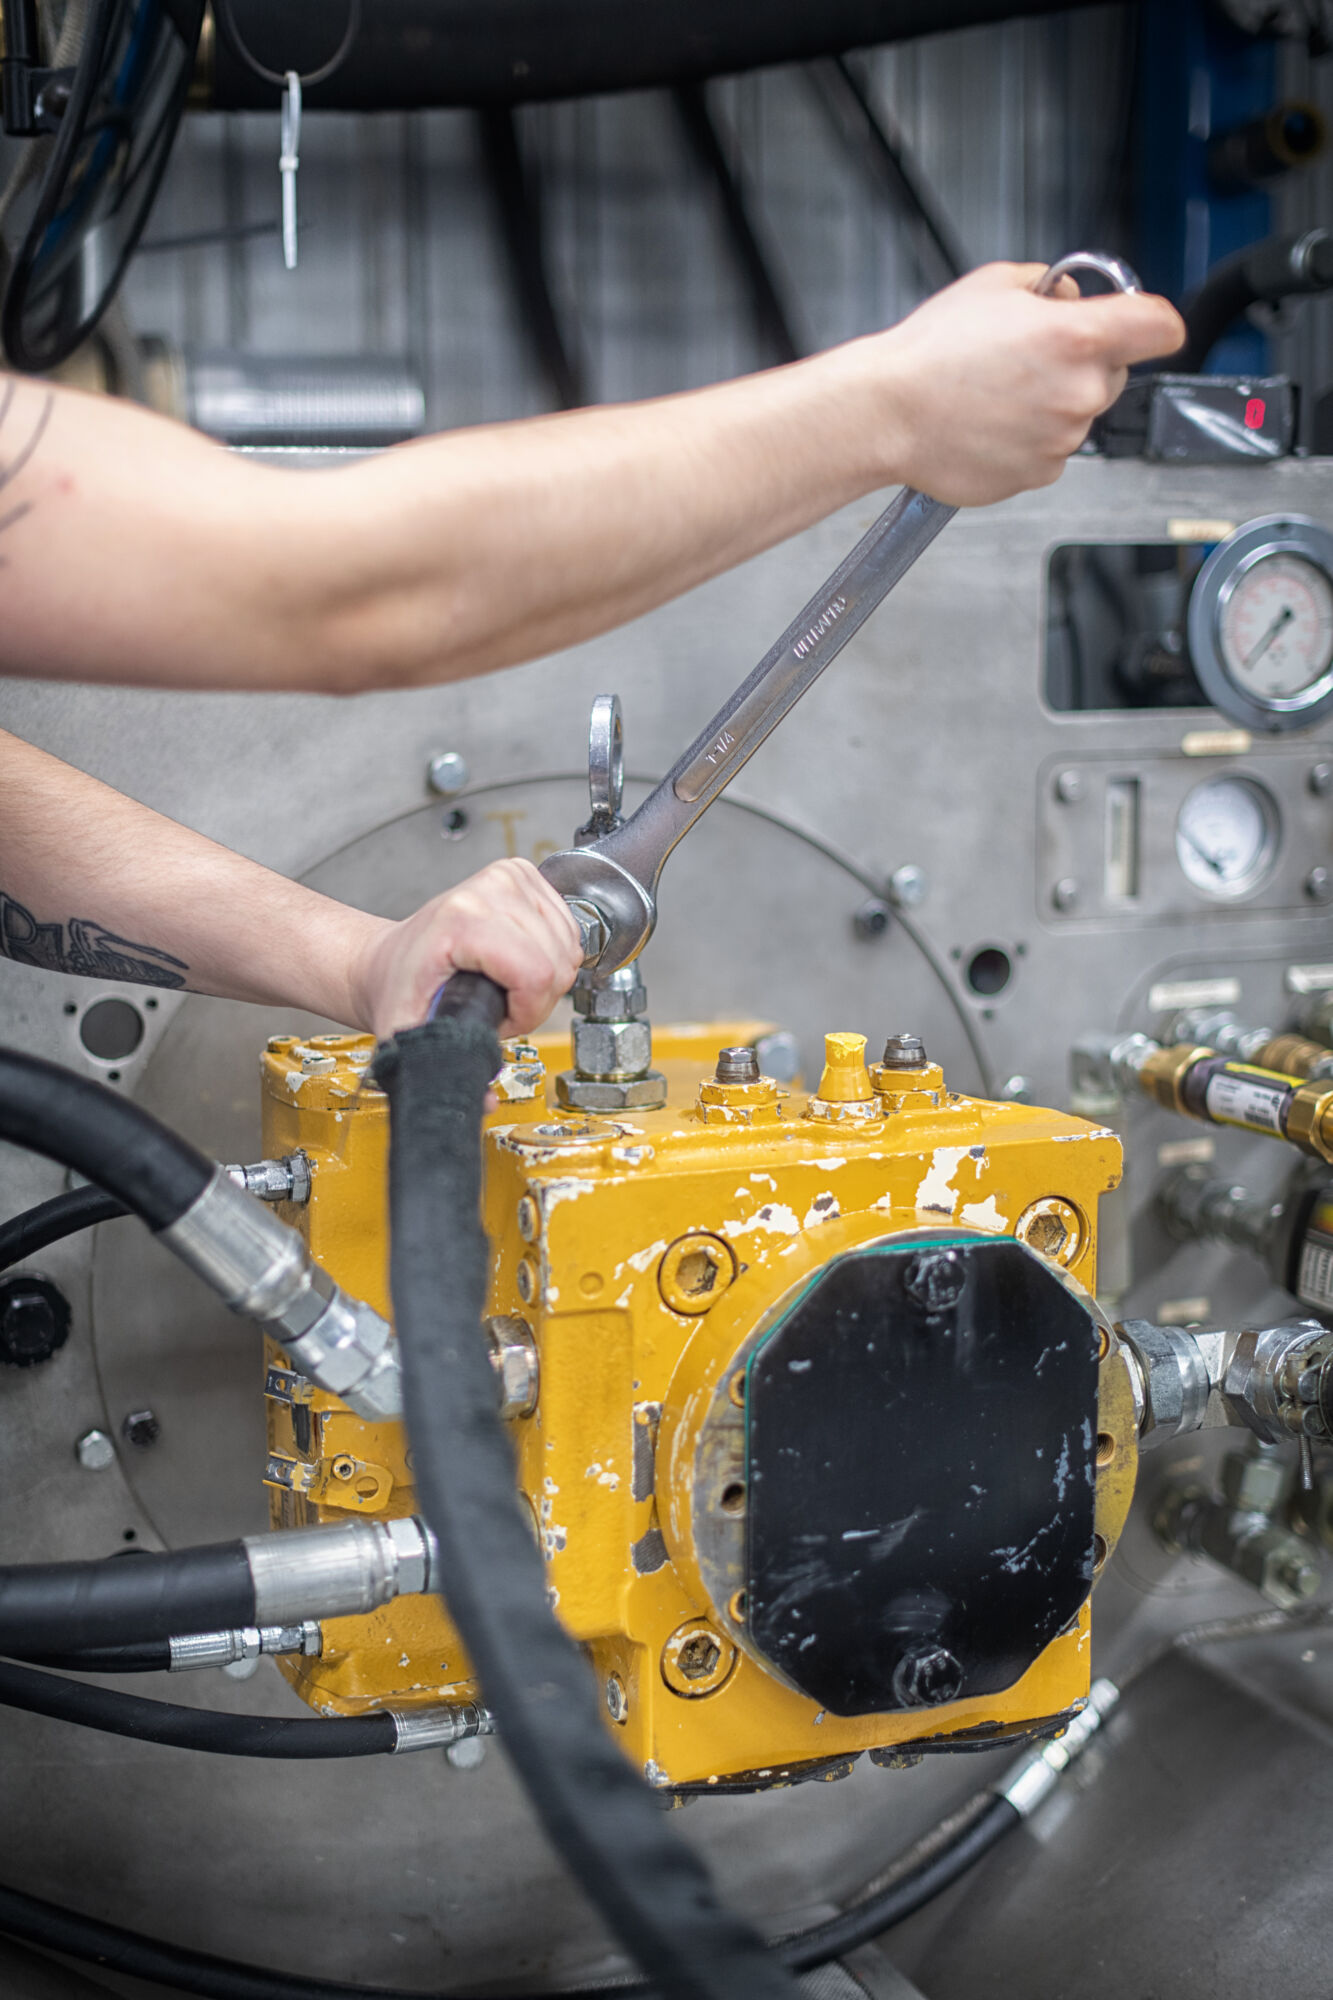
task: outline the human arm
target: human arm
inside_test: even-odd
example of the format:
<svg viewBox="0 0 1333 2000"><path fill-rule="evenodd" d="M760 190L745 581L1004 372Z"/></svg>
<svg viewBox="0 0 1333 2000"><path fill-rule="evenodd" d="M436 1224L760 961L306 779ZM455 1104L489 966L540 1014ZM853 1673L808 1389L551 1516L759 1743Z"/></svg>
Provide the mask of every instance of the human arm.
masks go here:
<svg viewBox="0 0 1333 2000"><path fill-rule="evenodd" d="M954 284L896 327L789 366L676 397L447 433L329 472L275 471L126 405L19 381L0 394L0 669L14 673L147 684L347 691L445 680L497 668L571 644L632 618L881 486L908 482L956 504L983 504L1054 479L1095 415L1119 393L1127 363L1178 347L1183 326L1169 304L1146 296L1039 300L1029 290L1039 267L996 265Z"/></svg>
<svg viewBox="0 0 1333 2000"><path fill-rule="evenodd" d="M561 900L526 861L498 861L398 924L343 905L219 846L12 736L0 732L0 956L47 969L297 1007L381 1036L422 1020L435 990L455 969L485 970L509 992L507 1035L536 1027L575 978L581 956L576 925Z"/></svg>

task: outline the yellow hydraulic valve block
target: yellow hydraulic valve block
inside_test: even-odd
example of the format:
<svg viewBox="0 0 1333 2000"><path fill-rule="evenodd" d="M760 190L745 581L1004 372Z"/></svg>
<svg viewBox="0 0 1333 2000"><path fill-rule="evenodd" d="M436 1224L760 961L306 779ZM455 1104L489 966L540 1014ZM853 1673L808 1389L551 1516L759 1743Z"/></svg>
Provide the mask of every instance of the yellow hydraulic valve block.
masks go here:
<svg viewBox="0 0 1333 2000"><path fill-rule="evenodd" d="M664 1108L604 1116L556 1110L545 1077L565 1056L553 1037L510 1046L484 1142L484 1218L493 1253L487 1325L525 1497L559 1617L588 1651L612 1728L651 1783L675 1791L756 1787L842 1773L863 1749L884 1760L1056 1726L1088 1696L1090 1590L1126 1518L1136 1467L1136 1419L1126 1360L1094 1303L1097 1200L1119 1179L1120 1147L1113 1134L1050 1110L959 1097L911 1038L897 1038L891 1063L866 1066L863 1037L833 1033L815 1092L788 1091L741 1059L765 1023L658 1030L655 1055L670 1085ZM310 1202L286 1212L337 1281L388 1315L387 1101L368 1079L369 1037L272 1040L263 1061L265 1151L309 1156ZM276 1524L415 1511L411 1464L400 1425L368 1423L294 1374L274 1349L267 1369L269 1480ZM341 1714L475 1696L465 1652L437 1600L403 1597L368 1617L327 1621L322 1656L281 1663L293 1686L316 1708Z"/></svg>

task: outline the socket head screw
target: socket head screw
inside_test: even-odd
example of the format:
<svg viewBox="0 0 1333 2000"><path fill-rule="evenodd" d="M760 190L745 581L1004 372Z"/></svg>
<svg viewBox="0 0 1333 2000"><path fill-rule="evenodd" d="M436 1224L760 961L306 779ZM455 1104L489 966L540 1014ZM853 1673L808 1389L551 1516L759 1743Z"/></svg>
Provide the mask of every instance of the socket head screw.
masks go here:
<svg viewBox="0 0 1333 2000"><path fill-rule="evenodd" d="M619 1676L613 1673L608 1676L605 1686L605 1702L608 1713L616 1723L623 1724L628 1718L628 1699L624 1685Z"/></svg>

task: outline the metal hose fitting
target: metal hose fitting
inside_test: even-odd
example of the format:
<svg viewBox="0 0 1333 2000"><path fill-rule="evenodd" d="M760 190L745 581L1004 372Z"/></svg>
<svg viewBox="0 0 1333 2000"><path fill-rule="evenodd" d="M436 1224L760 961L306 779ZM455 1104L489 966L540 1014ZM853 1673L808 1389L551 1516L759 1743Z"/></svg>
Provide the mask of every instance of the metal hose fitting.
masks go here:
<svg viewBox="0 0 1333 2000"><path fill-rule="evenodd" d="M347 1295L311 1257L302 1237L241 1190L221 1167L189 1208L159 1234L159 1239L204 1280L232 1310L257 1320L281 1343L298 1370L316 1384L341 1398L358 1414L376 1421L401 1415L402 1399L398 1359L389 1324L367 1305Z"/></svg>

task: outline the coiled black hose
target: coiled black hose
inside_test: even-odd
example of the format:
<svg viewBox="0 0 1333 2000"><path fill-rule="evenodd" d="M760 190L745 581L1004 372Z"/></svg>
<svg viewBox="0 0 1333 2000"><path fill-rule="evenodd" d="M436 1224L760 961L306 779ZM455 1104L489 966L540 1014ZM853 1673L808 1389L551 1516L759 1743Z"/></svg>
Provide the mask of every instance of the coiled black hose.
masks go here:
<svg viewBox="0 0 1333 2000"><path fill-rule="evenodd" d="M479 1329L486 1303L488 1251L480 1220L480 1130L485 1093L502 1062L495 1032L506 1006L500 989L477 974L451 979L434 1019L380 1047L374 1070L390 1104L391 1289L404 1378L404 1405L422 1509L439 1542L441 1594L466 1646L512 1761L554 1846L653 1988L673 2000L795 2000L795 1984L747 1925L719 1905L704 1865L672 1832L660 1807L610 1738L585 1660L549 1608L543 1564L519 1505L513 1450L497 1414L493 1374Z"/></svg>
<svg viewBox="0 0 1333 2000"><path fill-rule="evenodd" d="M80 1652L104 1646L141 1645L179 1635L251 1626L256 1623L254 1579L243 1541L195 1549L137 1555L133 1558L0 1567L0 1653L23 1658L34 1654Z"/></svg>
<svg viewBox="0 0 1333 2000"><path fill-rule="evenodd" d="M96 1186L80 1186L35 1206L0 1224L0 1272L5 1270L57 1242L103 1221L123 1216L130 1212L125 1203Z"/></svg>
<svg viewBox="0 0 1333 2000"><path fill-rule="evenodd" d="M0 1705L142 1741L219 1755L296 1760L327 1759L392 1753L396 1746L397 1731L393 1716L385 1712L336 1720L253 1716L203 1710L106 1689L0 1660Z"/></svg>

